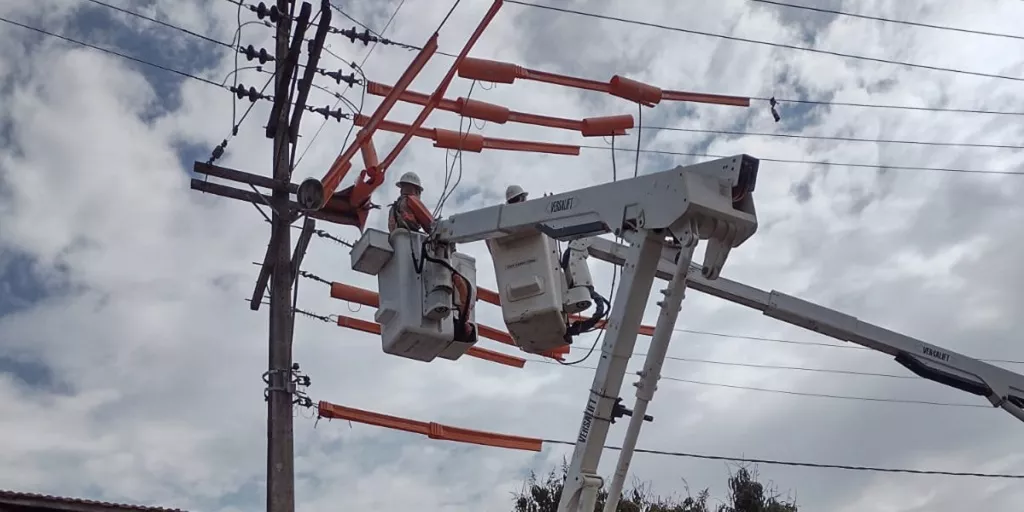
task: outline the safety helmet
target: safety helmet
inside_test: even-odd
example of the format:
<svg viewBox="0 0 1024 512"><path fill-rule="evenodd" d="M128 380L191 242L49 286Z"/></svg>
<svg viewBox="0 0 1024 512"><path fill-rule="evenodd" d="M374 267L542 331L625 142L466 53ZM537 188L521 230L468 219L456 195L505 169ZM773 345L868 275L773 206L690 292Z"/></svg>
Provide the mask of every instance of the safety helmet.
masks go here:
<svg viewBox="0 0 1024 512"><path fill-rule="evenodd" d="M511 202L517 198L526 199L527 193L521 186L517 185L511 185L506 189L505 196L507 202Z"/></svg>
<svg viewBox="0 0 1024 512"><path fill-rule="evenodd" d="M420 178L415 172L411 171L404 173L396 183L396 186L400 187L403 185L410 185L415 187L421 190L423 189Z"/></svg>

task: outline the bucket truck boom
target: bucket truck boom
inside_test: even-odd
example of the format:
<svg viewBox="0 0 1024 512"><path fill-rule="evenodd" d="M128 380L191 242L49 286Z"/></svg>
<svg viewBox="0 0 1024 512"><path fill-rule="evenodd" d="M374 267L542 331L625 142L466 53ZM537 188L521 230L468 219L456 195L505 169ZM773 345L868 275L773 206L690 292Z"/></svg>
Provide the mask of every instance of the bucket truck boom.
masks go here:
<svg viewBox="0 0 1024 512"><path fill-rule="evenodd" d="M602 480L596 473L611 421L628 413L618 397L662 253L667 250L678 250L672 284L663 292L662 311L654 336L656 344L665 345L650 361L652 368L660 367L683 296L690 260L699 240L708 240L700 275L709 280L717 279L731 249L749 239L758 228L752 195L760 162L746 155L739 155L511 204L504 204L455 215L437 222L429 235L367 231L352 251L353 268L378 276L381 308L377 311L385 352L428 362L439 356L456 360L476 339L454 339L450 316L454 310L451 280L458 274L475 288L475 272L457 272L454 244L487 240L494 260L503 312L510 332L524 350L537 351L566 342L566 319L588 301L576 291L593 286L587 269L581 264L578 244L559 257L552 240L571 241L611 233L637 241L628 251L615 303L611 305L603 351L582 420L575 451L559 510L592 511ZM629 429L634 438L639 434L639 424ZM646 392L648 402L653 395L653 385ZM462 267L473 270L468 257ZM633 418L645 418L641 410Z"/></svg>
<svg viewBox="0 0 1024 512"><path fill-rule="evenodd" d="M767 316L844 341L849 341L893 356L897 362L919 376L977 395L986 397L994 407L1000 407L1024 422L1024 376L964 355L861 321L855 317L773 290L769 292L724 278L706 279L699 265L688 264L686 287L760 311ZM637 383L636 402L610 489L604 512L614 512L628 470L641 418L657 380L660 363L652 367L652 354L656 361L663 361L667 344L657 340L657 325L648 356ZM576 250L588 252L591 257L618 265L627 265L630 252L630 247L603 238L593 237L573 242ZM666 246L662 253L655 276L671 282L678 278L680 262L686 261L687 252Z"/></svg>
<svg viewBox="0 0 1024 512"><path fill-rule="evenodd" d="M893 356L897 362L919 376L976 395L986 397L994 407L1000 407L1024 422L1024 376L999 367L860 320L855 317L798 298L775 290L766 291L724 278L709 280L703 277L699 266L690 265L688 287L707 294L760 311L765 315L839 340L851 342ZM618 265L624 264L629 247L610 240L595 237L579 241L592 257ZM663 252L657 273L658 278L671 279L677 250L668 249Z"/></svg>

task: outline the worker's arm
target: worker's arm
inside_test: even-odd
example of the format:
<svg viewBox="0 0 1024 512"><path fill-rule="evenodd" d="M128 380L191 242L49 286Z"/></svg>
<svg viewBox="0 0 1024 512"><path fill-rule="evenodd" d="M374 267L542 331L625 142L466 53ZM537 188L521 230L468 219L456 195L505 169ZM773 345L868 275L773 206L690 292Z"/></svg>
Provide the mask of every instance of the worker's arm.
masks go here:
<svg viewBox="0 0 1024 512"><path fill-rule="evenodd" d="M408 212L412 214L416 221L427 232L431 231L435 220L432 214L420 200L417 196L411 195L405 197L406 201L406 207Z"/></svg>

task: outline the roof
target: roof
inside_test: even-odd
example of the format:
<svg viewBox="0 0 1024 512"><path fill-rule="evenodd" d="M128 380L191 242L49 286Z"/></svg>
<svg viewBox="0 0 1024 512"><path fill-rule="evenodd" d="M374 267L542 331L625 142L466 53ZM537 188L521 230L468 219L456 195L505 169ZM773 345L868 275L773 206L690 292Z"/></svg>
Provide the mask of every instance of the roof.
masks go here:
<svg viewBox="0 0 1024 512"><path fill-rule="evenodd" d="M39 494L0 490L0 505L5 505L27 509L46 510L56 510L72 512L102 512L106 511L145 512L186 512L180 509L112 503L82 499Z"/></svg>

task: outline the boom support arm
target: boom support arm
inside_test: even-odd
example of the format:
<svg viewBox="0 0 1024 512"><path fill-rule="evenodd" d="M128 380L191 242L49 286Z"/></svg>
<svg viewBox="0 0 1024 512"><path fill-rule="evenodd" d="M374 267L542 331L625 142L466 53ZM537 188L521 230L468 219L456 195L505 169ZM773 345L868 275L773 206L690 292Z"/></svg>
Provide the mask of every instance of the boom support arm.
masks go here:
<svg viewBox="0 0 1024 512"><path fill-rule="evenodd" d="M1024 376L984 362L860 320L855 317L773 290L769 292L723 278L710 280L703 277L699 266L691 265L687 282L689 288L761 311L764 315L841 340L850 342L894 356L896 361L921 377L973 394L986 397L995 407L1000 407L1024 422ZM612 241L595 237L590 240L588 251L592 257L620 265L624 263L628 248ZM658 266L657 277L667 280L671 279L677 250L665 248Z"/></svg>
<svg viewBox="0 0 1024 512"><path fill-rule="evenodd" d="M539 231L555 239L566 241L608 233L623 235L627 232L645 231L675 233L687 230L694 221L700 239L709 240L702 271L707 278L716 278L731 248L739 245L756 232L757 221L752 196L759 161L744 154L659 172L517 203L494 206L452 216L438 223L432 237L445 243L460 243L484 240L517 233Z"/></svg>

